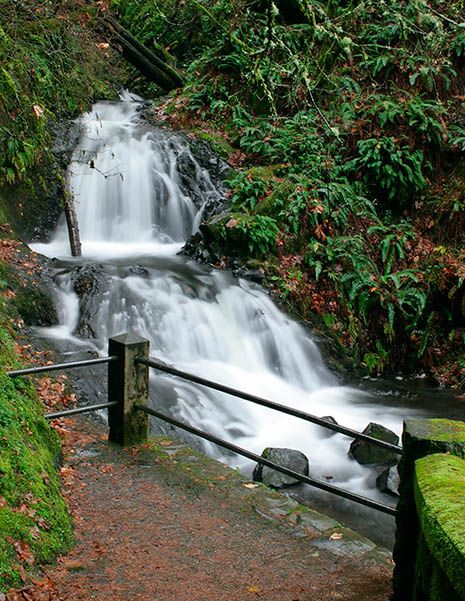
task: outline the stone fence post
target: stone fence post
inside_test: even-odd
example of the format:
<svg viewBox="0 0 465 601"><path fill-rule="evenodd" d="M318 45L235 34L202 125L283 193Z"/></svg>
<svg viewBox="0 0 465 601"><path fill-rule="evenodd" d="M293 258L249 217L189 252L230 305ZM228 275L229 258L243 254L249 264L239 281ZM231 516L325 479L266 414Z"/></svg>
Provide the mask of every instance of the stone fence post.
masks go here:
<svg viewBox="0 0 465 601"><path fill-rule="evenodd" d="M402 441L403 452L399 467L400 483L399 492L400 496L396 521L396 539L393 556L395 563L392 601L412 601L416 600L415 591L415 586L417 551L419 536L419 521L416 508L414 494L414 479L415 461L425 456L437 453L446 453L465 458L465 423L461 422L442 419L412 419L404 421L404 429Z"/></svg>
<svg viewBox="0 0 465 601"><path fill-rule="evenodd" d="M149 399L149 367L135 362L138 357L148 359L149 353L149 342L134 334L128 333L109 339L108 355L118 357L118 361L110 362L108 368L108 401L117 401L117 405L110 408L108 413L109 425L109 441L126 446L137 444L146 440L148 435L148 414L135 409L134 404L148 405Z"/></svg>

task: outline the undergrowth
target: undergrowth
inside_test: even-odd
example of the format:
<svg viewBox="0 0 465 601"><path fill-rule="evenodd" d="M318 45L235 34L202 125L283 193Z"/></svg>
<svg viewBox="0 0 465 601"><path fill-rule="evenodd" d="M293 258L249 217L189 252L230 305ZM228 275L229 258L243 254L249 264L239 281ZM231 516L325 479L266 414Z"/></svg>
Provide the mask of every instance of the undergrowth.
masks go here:
<svg viewBox="0 0 465 601"><path fill-rule="evenodd" d="M2 60L0 67L0 185L13 184L28 177L28 170L50 154L52 141L49 124L60 119L74 117L88 108L91 101L116 97L118 82L123 81L126 74L119 64L103 35L97 35L94 26L100 10L100 2L87 3L70 0L27 0L20 2L13 0L0 0L0 53Z"/></svg>

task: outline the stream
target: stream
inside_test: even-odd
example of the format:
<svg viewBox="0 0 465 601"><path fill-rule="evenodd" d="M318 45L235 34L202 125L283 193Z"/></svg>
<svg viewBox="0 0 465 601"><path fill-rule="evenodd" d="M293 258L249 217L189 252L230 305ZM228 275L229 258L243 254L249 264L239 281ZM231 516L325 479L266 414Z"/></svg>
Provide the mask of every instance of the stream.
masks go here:
<svg viewBox="0 0 465 601"><path fill-rule="evenodd" d="M105 356L108 337L132 330L150 341L151 355L188 372L318 415L334 417L340 424L362 431L370 421L378 422L400 434L404 417L436 414L438 391L424 393L403 387L370 382L348 386L341 385L337 377L328 370L309 332L281 311L259 285L234 277L229 271L212 269L177 254L191 235L197 231L205 207L223 197L223 192L193 155L185 136L165 130L149 127L140 117L141 102L124 93L119 103L99 103L79 120L80 138L68 170L70 189L74 197L84 256L75 259L71 257L65 221L62 217L50 242L31 245L34 250L50 258L54 294L60 321L57 327L40 329L39 335L52 339L72 360L76 353L92 351ZM347 457L350 440L302 421L166 375L152 373L152 404L179 419L260 454L266 446L287 447L303 451L309 459L311 476L388 504L389 498L375 489L376 472ZM292 490L312 504L386 545L392 544L393 518L300 485ZM225 453L210 443L199 443L205 452L250 474L253 467L247 460ZM447 394L440 414L454 416L457 408ZM92 291L83 301L82 289Z"/></svg>

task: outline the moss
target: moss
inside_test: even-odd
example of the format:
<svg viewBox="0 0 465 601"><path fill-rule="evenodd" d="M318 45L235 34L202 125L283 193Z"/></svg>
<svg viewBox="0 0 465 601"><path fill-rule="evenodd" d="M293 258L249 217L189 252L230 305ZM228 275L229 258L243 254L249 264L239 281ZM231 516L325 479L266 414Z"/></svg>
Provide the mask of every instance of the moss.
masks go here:
<svg viewBox="0 0 465 601"><path fill-rule="evenodd" d="M5 57L0 75L0 184L12 184L27 178L29 169L41 162L51 149L50 123L63 116L74 116L88 106L89 102L98 98L116 97L117 86L126 80L127 72L122 69L115 53L98 47L93 28L95 24L86 6L75 2L52 0L39 6L32 0L17 3L13 0L2 0L0 15L0 54ZM110 75L113 80L111 85L107 79Z"/></svg>
<svg viewBox="0 0 465 601"><path fill-rule="evenodd" d="M14 304L19 314L24 321L26 325L35 326L51 326L57 323L58 319L54 305L50 297L43 292L40 288L35 288L29 287L19 289L14 300Z"/></svg>
<svg viewBox="0 0 465 601"><path fill-rule="evenodd" d="M43 417L43 409L31 382L20 379L13 380L6 375L6 367L17 367L13 338L5 324L4 306L0 303L0 438L2 442L0 449L0 591L20 585L19 572L20 563L26 570L38 562L47 562L70 547L72 540L71 520L65 503L60 493L60 482L56 467L60 452L59 439Z"/></svg>
<svg viewBox="0 0 465 601"><path fill-rule="evenodd" d="M207 143L216 154L223 160L227 160L234 151L233 147L224 138L224 134L220 132L206 131L199 129L194 129L190 130L195 134L195 136L199 139Z"/></svg>
<svg viewBox="0 0 465 601"><path fill-rule="evenodd" d="M463 517L465 513L465 461L459 457L443 454L437 454L424 457L416 462L415 480L414 484L416 501L422 532L429 550L453 587L459 594L461 599L465 599L465 523Z"/></svg>
<svg viewBox="0 0 465 601"><path fill-rule="evenodd" d="M431 419L427 420L421 419L411 419L407 421L409 435L415 438L432 441L461 444L465 443L465 422L442 419Z"/></svg>

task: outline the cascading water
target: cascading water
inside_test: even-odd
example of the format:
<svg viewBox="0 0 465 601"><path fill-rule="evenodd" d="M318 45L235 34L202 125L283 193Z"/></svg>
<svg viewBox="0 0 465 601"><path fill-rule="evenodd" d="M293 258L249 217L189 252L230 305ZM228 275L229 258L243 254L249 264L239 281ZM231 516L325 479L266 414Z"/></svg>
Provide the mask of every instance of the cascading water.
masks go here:
<svg viewBox="0 0 465 601"><path fill-rule="evenodd" d="M203 208L187 194L179 168L181 160L190 162L191 183L205 202L220 196L207 171L198 165L184 137L146 127L139 118L140 103L125 95L120 103L100 103L80 119L81 137L69 168L70 189L74 195L85 259L71 260L64 219L50 243L33 245L38 252L61 259L56 264L54 278L61 325L42 334L67 339L105 354L107 337L131 330L150 340L153 355L179 368L314 414L333 416L339 423L361 430L372 420L399 431L401 411L375 405L360 391L340 386L325 366L316 346L303 328L280 311L260 287L234 278L229 273L206 268L175 254L198 225ZM259 453L267 446L282 446L299 449L309 456L312 475L351 490L380 496L372 487L373 473L347 457L349 440L307 423L164 375L156 375L154 402L182 420ZM94 275L103 279L99 298L87 316L75 291L75 281L84 264L97 264ZM227 462L247 468L238 457L223 457ZM83 340L84 319L93 337ZM219 450L212 446L207 449L218 457Z"/></svg>

